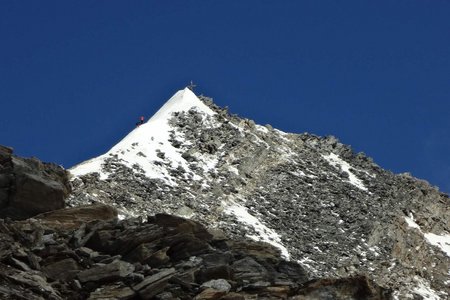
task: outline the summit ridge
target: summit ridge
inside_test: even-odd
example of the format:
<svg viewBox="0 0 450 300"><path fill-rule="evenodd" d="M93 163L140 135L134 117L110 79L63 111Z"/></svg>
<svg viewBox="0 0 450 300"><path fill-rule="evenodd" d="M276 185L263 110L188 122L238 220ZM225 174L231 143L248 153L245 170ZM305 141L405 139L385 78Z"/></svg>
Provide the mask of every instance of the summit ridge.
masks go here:
<svg viewBox="0 0 450 300"><path fill-rule="evenodd" d="M154 149L160 149L170 157L173 163L186 167L182 158L173 148L168 146L168 142L170 135L170 127L168 123L169 119L175 113L183 112L194 109L207 115L213 115L214 113L211 109L201 102L189 88L185 88L176 92L147 122L131 131L130 133L103 155L97 158L87 161L76 166L71 169L72 174L79 176L96 171L100 173L103 180L108 175L101 171L101 165L108 156L114 155L129 167L138 166L144 169L147 177L154 178L162 178L166 175L165 168L160 168L149 162L153 159L157 159Z"/></svg>

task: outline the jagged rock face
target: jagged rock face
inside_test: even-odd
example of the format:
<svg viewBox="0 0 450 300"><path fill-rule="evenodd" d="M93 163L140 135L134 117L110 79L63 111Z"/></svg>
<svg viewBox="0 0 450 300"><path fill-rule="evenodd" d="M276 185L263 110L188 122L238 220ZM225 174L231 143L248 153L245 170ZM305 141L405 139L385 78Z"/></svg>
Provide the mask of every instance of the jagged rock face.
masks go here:
<svg viewBox="0 0 450 300"><path fill-rule="evenodd" d="M278 250L269 244L247 241L229 240L217 232L211 232L199 223L170 215L156 215L145 221L141 219L130 219L119 221L108 213L103 215L103 220L98 219L98 211L109 211L106 207L97 205L82 207L84 223L76 228L71 225L81 210L73 209L64 209L23 221L0 220L0 298L5 299L208 299L311 299L381 300L388 299L391 292L378 286L363 276L338 280L326 279L309 281L305 271L300 265L281 259ZM55 223L59 216L60 223Z"/></svg>
<svg viewBox="0 0 450 300"><path fill-rule="evenodd" d="M320 137L309 134L288 134L267 126L256 125L253 121L237 117L214 105L210 99L204 97L196 103L189 90L178 98L183 104L178 110L174 101L169 100L170 110L165 109L166 122L155 130L150 130L152 124L162 124L160 119L151 121L143 128L138 128L106 154L72 169L74 192L70 199L71 206L100 201L115 206L122 217L162 213L171 213L197 220L213 228L219 228L231 236L243 236L267 242L279 248L285 257L300 262L312 277L337 277L361 274L367 274L379 284L394 289L397 297L433 297L445 299L449 295L450 272L449 246L450 240L450 198L430 185L407 174L396 175L379 167L369 158L361 153L357 154L333 137Z"/></svg>
<svg viewBox="0 0 450 300"><path fill-rule="evenodd" d="M67 172L61 167L51 163L43 163L35 158L21 158L17 157L12 154L12 149L6 147L0 146L0 218L9 217L15 219L24 219L40 213L65 207L65 199L68 195L71 189Z"/></svg>

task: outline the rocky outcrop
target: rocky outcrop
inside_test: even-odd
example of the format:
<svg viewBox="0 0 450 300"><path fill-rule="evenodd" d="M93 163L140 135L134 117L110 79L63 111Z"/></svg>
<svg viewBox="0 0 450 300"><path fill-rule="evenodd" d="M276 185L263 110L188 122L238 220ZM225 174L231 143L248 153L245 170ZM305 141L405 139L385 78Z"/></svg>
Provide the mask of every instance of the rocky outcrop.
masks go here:
<svg viewBox="0 0 450 300"><path fill-rule="evenodd" d="M144 219L140 218L120 221L116 218L108 219L112 211L105 208L87 206L79 209L65 209L40 215L36 218L23 221L0 220L0 298L7 299L242 299L389 299L389 291L373 284L365 276L338 280L310 281L303 268L298 264L283 260L275 247L262 243L227 239L217 231L210 231L199 223L178 217L161 214ZM95 218L98 211L106 211L101 220ZM81 226L72 220L79 220L79 212L83 213Z"/></svg>
<svg viewBox="0 0 450 300"><path fill-rule="evenodd" d="M51 163L44 163L35 158L21 158L14 156L11 148L0 146L0 217L8 217L14 219L24 219L41 213L65 207L65 199L68 195L71 189L67 172L61 167Z"/></svg>
<svg viewBox="0 0 450 300"><path fill-rule="evenodd" d="M93 205L74 207L51 211L34 216L34 218L40 220L44 226L57 229L72 229L77 228L94 220L112 220L117 218L117 210L112 207L98 203Z"/></svg>

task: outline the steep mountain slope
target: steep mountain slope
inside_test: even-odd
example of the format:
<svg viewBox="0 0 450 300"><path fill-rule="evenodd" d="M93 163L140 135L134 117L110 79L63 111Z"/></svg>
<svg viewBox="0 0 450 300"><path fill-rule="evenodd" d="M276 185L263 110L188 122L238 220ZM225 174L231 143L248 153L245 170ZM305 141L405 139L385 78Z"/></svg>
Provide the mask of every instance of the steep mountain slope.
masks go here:
<svg viewBox="0 0 450 300"><path fill-rule="evenodd" d="M279 248L285 257L301 263L312 276L345 276L365 273L382 286L394 289L397 297L402 298L420 295L427 299L444 299L449 296L450 272L450 208L449 197L430 185L407 174L395 175L379 167L363 154L357 154L333 137L320 137L309 134L290 134L240 118L213 104L210 98L196 96L187 88L178 92L146 123L138 127L104 155L85 162L72 168L74 192L70 200L71 205L101 202L113 205L118 208L122 217L136 216L164 212L191 218L209 226L222 229L231 236L243 236L267 242Z"/></svg>
<svg viewBox="0 0 450 300"><path fill-rule="evenodd" d="M311 280L301 265L284 260L276 248L266 243L240 239L228 239L221 230L207 228L198 222L166 214L118 220L117 210L111 206L98 204L58 209L70 190L68 174L63 168L54 164L41 162L36 158L27 159L13 155L13 148L0 146L0 185L2 209L0 219L0 299L53 300L107 299L112 300L148 299L199 300L291 299L304 300L326 299L345 300L390 300L391 291L377 285L365 276L355 276L337 279L323 278Z"/></svg>

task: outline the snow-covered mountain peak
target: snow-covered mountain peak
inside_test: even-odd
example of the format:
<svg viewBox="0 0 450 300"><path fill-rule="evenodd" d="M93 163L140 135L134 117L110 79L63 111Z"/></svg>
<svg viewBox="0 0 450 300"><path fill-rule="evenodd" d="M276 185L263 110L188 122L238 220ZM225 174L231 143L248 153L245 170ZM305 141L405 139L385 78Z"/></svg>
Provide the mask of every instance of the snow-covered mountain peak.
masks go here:
<svg viewBox="0 0 450 300"><path fill-rule="evenodd" d="M427 183L406 175L396 175L379 167L363 153L356 153L333 137L321 137L307 133L301 134L284 133L267 125L261 126L250 120L231 114L227 110L214 105L210 98L195 95L190 89L176 92L147 122L136 128L104 155L82 163L72 168L74 192L69 200L70 205L76 205L101 202L117 207L122 217L143 216L158 213L170 213L200 221L208 226L221 229L228 235L248 238L269 243L278 248L283 256L299 263L314 277L323 276L338 277L364 273L369 274L379 284L393 289L397 299L413 299L413 294L422 295L427 299L448 299L450 260L448 255L449 235L449 198Z"/></svg>
<svg viewBox="0 0 450 300"><path fill-rule="evenodd" d="M211 115L215 114L212 110L203 103L189 88L186 88L177 92L143 125L139 126L135 129L111 149L108 153L114 153L131 147L136 143L148 143L148 137L152 137L158 139L161 143L161 138L167 137L167 130L169 130L169 120L173 115L174 113L185 112L189 111L191 108L206 115Z"/></svg>
<svg viewBox="0 0 450 300"><path fill-rule="evenodd" d="M102 179L106 179L109 175L104 170L102 166L107 158L114 157L128 167L144 171L145 175L150 178L158 178L170 182L166 166L155 164L155 162L165 160L174 167L180 166L186 168L185 160L181 157L181 153L168 142L177 134L171 128L169 122L173 115L178 113L187 112L191 110L203 116L211 116L216 113L202 102L189 88L185 88L176 92L147 122L137 127L105 154L77 165L69 170L73 175L79 176L94 172L99 173ZM160 153L165 153L162 158Z"/></svg>
<svg viewBox="0 0 450 300"><path fill-rule="evenodd" d="M215 113L201 101L190 89L186 87L185 89L177 91L153 116L147 123L153 122L157 120L170 118L174 112L188 111L190 109L194 107L203 112L209 115L213 115Z"/></svg>

